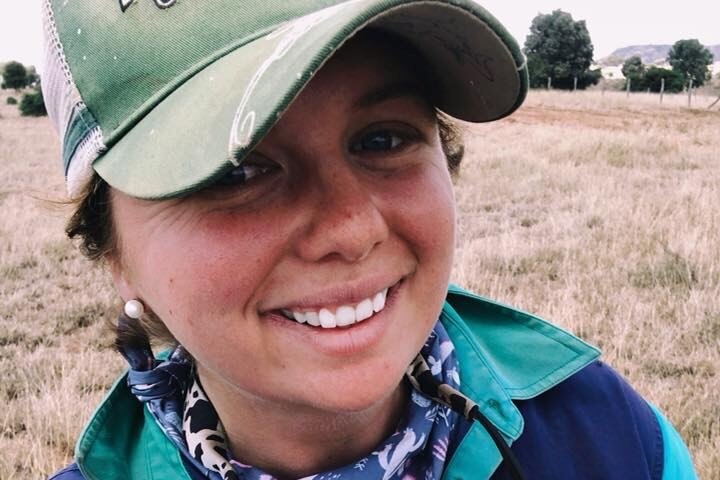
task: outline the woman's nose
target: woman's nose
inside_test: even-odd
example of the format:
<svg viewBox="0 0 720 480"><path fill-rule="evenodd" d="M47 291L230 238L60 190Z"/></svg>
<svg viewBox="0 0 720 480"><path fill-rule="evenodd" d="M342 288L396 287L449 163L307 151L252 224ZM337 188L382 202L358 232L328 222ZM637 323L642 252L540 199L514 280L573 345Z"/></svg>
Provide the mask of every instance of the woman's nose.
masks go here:
<svg viewBox="0 0 720 480"><path fill-rule="evenodd" d="M372 250L388 238L389 229L382 211L369 185L348 167L330 174L322 175L322 179L314 185L309 218L297 247L298 254L307 261L319 261L335 258L348 262L357 262L369 256Z"/></svg>

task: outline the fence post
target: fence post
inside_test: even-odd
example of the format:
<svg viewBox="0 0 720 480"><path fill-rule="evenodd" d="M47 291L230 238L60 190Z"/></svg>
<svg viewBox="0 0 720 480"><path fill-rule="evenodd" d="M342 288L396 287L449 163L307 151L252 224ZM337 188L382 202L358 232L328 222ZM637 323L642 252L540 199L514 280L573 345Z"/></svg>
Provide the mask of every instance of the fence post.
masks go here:
<svg viewBox="0 0 720 480"><path fill-rule="evenodd" d="M552 86L552 78L549 76L548 75L547 82L547 89L550 90L551 90Z"/></svg>
<svg viewBox="0 0 720 480"><path fill-rule="evenodd" d="M626 97L628 97L629 99L631 87L631 80L632 79L628 78L626 80Z"/></svg>
<svg viewBox="0 0 720 480"><path fill-rule="evenodd" d="M688 88L688 107L690 108L692 104L692 96L693 84L693 80L692 77L689 81Z"/></svg>
<svg viewBox="0 0 720 480"><path fill-rule="evenodd" d="M664 103L663 102L664 93L665 87L665 78L661 78L660 97L660 104Z"/></svg>
<svg viewBox="0 0 720 480"><path fill-rule="evenodd" d="M708 109L712 109L719 101L720 103L720 95L712 104L708 106Z"/></svg>
<svg viewBox="0 0 720 480"><path fill-rule="evenodd" d="M574 92L577 91L578 79L575 75L574 80L574 85L573 90Z"/></svg>

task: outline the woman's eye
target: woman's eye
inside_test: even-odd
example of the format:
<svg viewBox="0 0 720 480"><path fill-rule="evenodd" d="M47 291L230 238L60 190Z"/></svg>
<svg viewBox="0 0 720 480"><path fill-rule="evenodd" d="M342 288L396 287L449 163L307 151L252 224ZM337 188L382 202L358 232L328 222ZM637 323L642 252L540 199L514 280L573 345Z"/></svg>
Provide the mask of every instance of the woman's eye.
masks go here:
<svg viewBox="0 0 720 480"><path fill-rule="evenodd" d="M239 185L246 183L252 179L271 172L275 167L271 165L244 163L230 171L220 178L217 183L220 185L230 186Z"/></svg>
<svg viewBox="0 0 720 480"><path fill-rule="evenodd" d="M353 143L350 147L351 152L355 153L366 152L381 152L390 151L399 148L405 144L405 139L398 135L389 131L377 131L365 135Z"/></svg>

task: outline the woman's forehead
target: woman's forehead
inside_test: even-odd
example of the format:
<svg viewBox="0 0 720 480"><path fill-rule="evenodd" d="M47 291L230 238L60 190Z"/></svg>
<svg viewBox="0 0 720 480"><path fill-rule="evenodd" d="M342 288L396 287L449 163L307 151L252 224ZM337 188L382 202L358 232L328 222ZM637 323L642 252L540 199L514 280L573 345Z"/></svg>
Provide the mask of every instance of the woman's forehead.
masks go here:
<svg viewBox="0 0 720 480"><path fill-rule="evenodd" d="M359 33L338 50L315 75L290 106L289 110L297 109L298 104L303 104L310 98L333 100L353 110L367 109L392 100L405 98L422 103L432 114L434 105L434 75L420 54L396 37L372 30Z"/></svg>
<svg viewBox="0 0 720 480"><path fill-rule="evenodd" d="M366 29L358 33L347 41L326 63L315 76L326 76L339 70L349 74L378 78L388 83L396 83L400 79L404 79L408 85L414 84L415 88L422 87L430 94L435 82L435 75L427 61L417 49L400 37L380 30Z"/></svg>

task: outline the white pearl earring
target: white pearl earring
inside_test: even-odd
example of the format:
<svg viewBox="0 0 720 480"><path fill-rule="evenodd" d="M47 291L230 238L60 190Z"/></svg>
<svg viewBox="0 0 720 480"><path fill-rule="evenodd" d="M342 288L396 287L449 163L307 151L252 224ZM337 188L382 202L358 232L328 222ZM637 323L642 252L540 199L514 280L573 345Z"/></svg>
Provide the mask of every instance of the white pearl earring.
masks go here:
<svg viewBox="0 0 720 480"><path fill-rule="evenodd" d="M144 312L144 308L142 303L136 299L132 299L127 301L124 306L124 311L127 316L134 319L138 319L142 316Z"/></svg>

